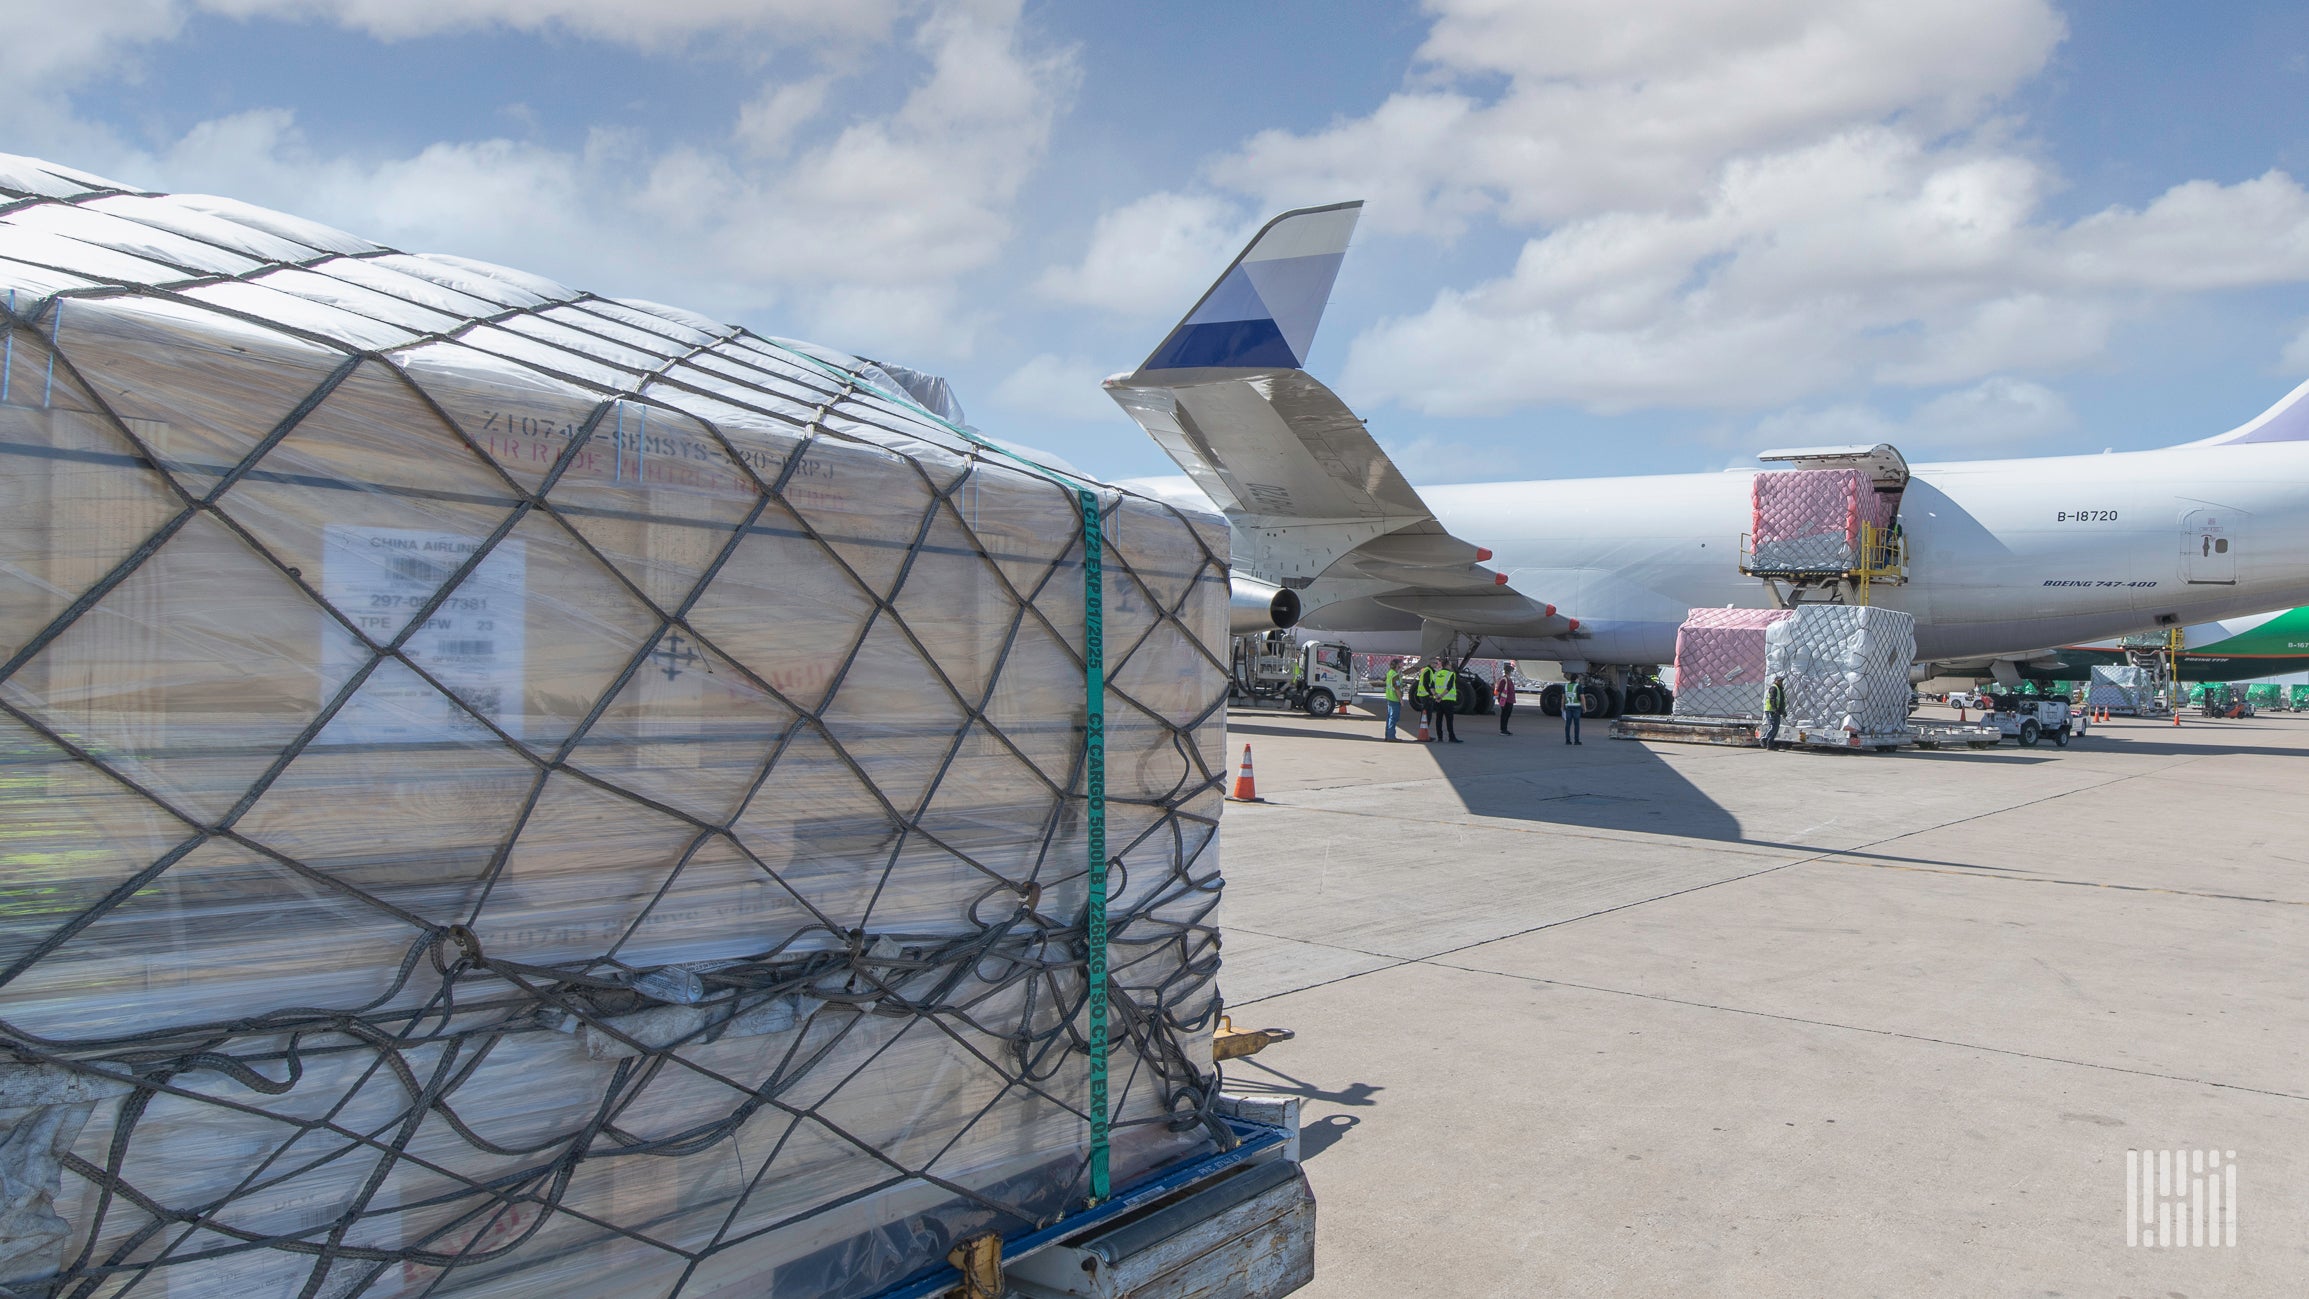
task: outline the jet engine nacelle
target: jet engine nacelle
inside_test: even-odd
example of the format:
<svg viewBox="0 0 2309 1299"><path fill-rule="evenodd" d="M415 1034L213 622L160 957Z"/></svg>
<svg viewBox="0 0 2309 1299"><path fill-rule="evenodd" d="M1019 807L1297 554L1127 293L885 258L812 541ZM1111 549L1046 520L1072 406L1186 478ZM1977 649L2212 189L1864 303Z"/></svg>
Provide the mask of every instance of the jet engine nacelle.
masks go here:
<svg viewBox="0 0 2309 1299"><path fill-rule="evenodd" d="M1231 577L1230 606L1231 635L1252 635L1293 627L1301 616L1301 602L1295 591L1239 575Z"/></svg>

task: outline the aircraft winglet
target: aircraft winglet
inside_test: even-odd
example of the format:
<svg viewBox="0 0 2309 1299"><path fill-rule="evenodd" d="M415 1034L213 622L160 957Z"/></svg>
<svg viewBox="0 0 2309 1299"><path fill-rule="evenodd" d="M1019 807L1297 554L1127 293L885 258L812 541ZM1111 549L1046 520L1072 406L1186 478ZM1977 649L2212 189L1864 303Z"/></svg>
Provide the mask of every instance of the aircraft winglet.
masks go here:
<svg viewBox="0 0 2309 1299"><path fill-rule="evenodd" d="M1359 216L1361 201L1284 212L1269 222L1142 365L1141 371L1212 368L1302 369Z"/></svg>

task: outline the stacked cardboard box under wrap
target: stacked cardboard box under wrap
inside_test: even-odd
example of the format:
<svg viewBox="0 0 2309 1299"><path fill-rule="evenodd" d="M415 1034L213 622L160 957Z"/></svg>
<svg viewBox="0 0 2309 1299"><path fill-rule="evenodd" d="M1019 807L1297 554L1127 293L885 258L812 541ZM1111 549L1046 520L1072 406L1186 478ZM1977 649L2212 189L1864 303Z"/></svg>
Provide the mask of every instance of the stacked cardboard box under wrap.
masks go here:
<svg viewBox="0 0 2309 1299"><path fill-rule="evenodd" d="M1914 619L1909 613L1877 607L1818 604L1797 607L1790 617L1772 623L1764 633L1767 677L1785 674L1788 699L1788 723L1800 732L1840 732L1848 718L1864 736L1887 736L1905 733L1912 689L1910 671L1915 656Z"/></svg>
<svg viewBox="0 0 2309 1299"><path fill-rule="evenodd" d="M863 1295L937 1264L961 1236L1024 1230L1083 1204L1087 1147L1084 567L1076 484L987 449L869 363L456 258L416 257L229 200L120 194L98 179L0 156L0 331L0 1118L12 1160L0 1217L0 1285L62 1277L58 1293L249 1299L295 1295ZM1208 1148L1226 579L1224 523L1102 488L1115 1182Z"/></svg>
<svg viewBox="0 0 2309 1299"><path fill-rule="evenodd" d="M1751 571L1774 573L1844 573L1860 567L1863 524L1882 531L1892 520L1897 498L1878 493L1869 474L1852 468L1760 472L1754 475Z"/></svg>
<svg viewBox="0 0 2309 1299"><path fill-rule="evenodd" d="M1793 615L1786 609L1693 609L1679 630L1675 662L1676 678L1672 710L1675 715L1732 718L1762 718L1769 676L1766 670L1765 629Z"/></svg>

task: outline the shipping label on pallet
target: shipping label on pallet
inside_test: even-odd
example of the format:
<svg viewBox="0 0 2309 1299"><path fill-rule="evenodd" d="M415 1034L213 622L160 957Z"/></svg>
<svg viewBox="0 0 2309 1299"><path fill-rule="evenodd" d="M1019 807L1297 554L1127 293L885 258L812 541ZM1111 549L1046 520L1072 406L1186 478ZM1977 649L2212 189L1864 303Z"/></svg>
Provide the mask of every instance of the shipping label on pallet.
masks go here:
<svg viewBox="0 0 2309 1299"><path fill-rule="evenodd" d="M521 539L502 539L459 585L436 603L435 598L486 538L419 530L330 524L325 533L323 595L376 644L390 644L422 613L425 621L402 642L405 655L464 703L462 707L405 668L388 660L347 703L322 738L325 743L385 743L439 740L446 734L480 737L488 733L472 714L477 712L518 740L523 733L525 558ZM324 615L324 699L333 696L370 655Z"/></svg>

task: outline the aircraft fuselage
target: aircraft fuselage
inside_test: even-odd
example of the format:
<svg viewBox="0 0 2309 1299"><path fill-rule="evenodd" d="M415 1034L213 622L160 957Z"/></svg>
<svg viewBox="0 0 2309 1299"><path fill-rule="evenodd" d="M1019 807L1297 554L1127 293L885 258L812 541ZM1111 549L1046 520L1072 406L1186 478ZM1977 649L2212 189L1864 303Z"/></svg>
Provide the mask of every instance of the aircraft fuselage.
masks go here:
<svg viewBox="0 0 2309 1299"><path fill-rule="evenodd" d="M2309 602L2309 443L2264 443L2018 460L1915 465L1898 512L1910 555L1906 584L1875 586L1870 602L1915 614L1920 660L2003 654ZM1449 532L1489 547L1514 587L1581 621L1572 637L1488 639L1486 653L1599 663L1666 664L1673 660L1676 629L1693 607L1769 607L1766 585L1739 572L1742 542L1751 525L1751 472L1422 487L1422 495ZM1324 578L1304 590L1305 626L1377 653L1418 650L1416 622L1373 617L1358 585Z"/></svg>

